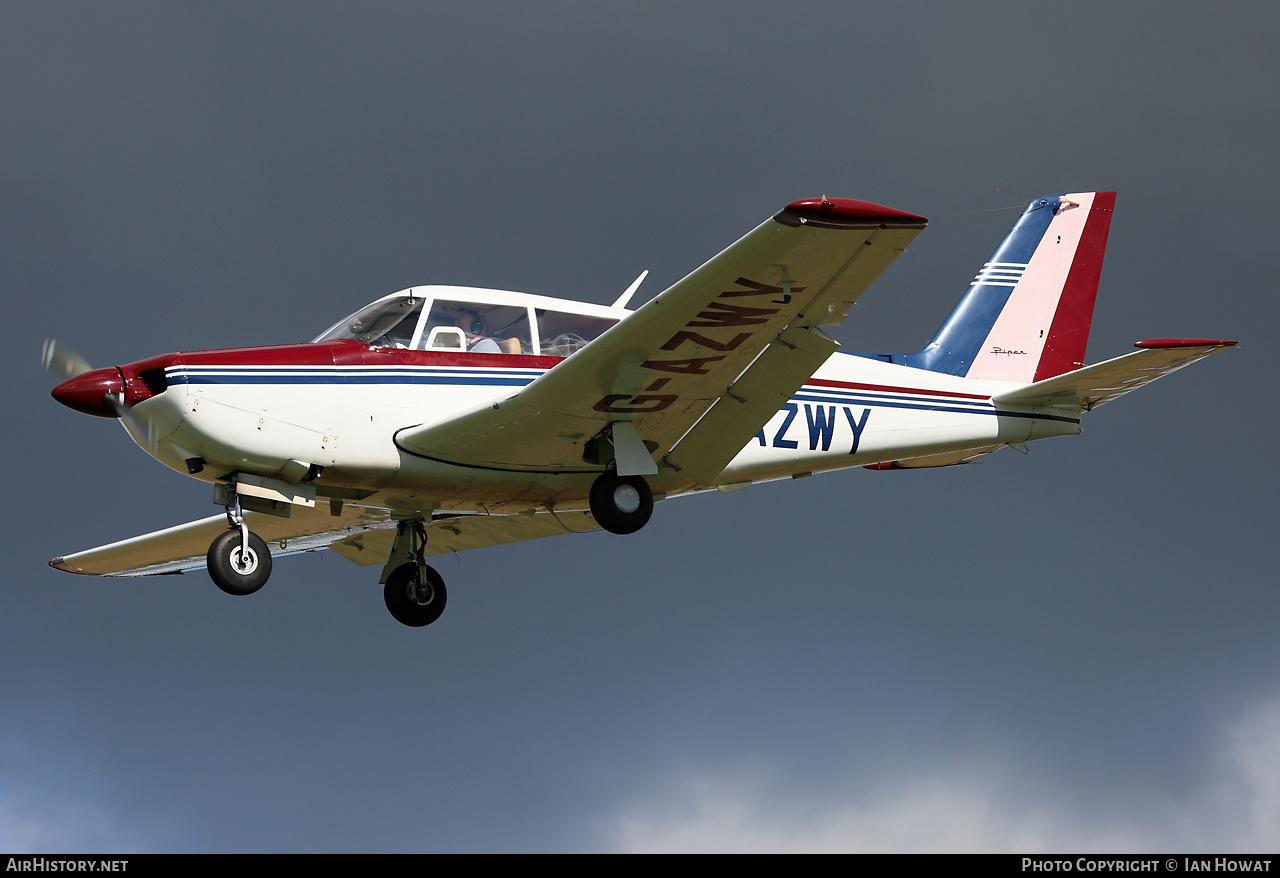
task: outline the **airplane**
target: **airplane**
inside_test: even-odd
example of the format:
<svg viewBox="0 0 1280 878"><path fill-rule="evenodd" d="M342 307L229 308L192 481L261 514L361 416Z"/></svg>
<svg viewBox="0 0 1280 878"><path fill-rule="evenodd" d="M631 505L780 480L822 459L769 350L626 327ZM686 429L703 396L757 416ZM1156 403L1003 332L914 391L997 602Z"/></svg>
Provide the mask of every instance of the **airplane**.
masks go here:
<svg viewBox="0 0 1280 878"><path fill-rule="evenodd" d="M822 328L843 322L850 307L927 224L924 217L873 203L826 196L792 202L718 255L636 310L627 307L645 273L609 307L525 293L442 285L413 287L384 297L340 320L309 343L172 353L97 370L56 341L45 343L44 365L65 379L51 393L58 402L85 414L119 419L134 441L162 464L213 485L218 515L51 560L51 567L81 575L132 576L179 573L205 567L217 587L232 595L250 595L266 584L276 555L328 549L361 566L380 566L386 608L402 624L419 628L438 620L448 600L445 582L427 560L434 555L600 528L622 536L644 528L659 500L713 489L728 492L760 482L852 467L894 470L960 465L1033 440L1080 433L1081 414L1235 343L1227 339L1138 340L1133 352L1090 366L1084 359L1116 193L1087 191L1032 199L927 345L910 354L846 353Z"/></svg>

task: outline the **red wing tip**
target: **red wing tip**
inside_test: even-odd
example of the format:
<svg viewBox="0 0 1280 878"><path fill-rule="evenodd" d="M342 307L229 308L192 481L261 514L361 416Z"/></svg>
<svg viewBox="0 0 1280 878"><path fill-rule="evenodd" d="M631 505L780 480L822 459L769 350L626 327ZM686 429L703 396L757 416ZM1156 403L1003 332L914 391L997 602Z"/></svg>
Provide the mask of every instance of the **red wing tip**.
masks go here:
<svg viewBox="0 0 1280 878"><path fill-rule="evenodd" d="M1135 341L1134 348L1169 348L1211 346L1227 346L1239 344L1237 340L1207 339L1182 339L1163 338Z"/></svg>
<svg viewBox="0 0 1280 878"><path fill-rule="evenodd" d="M778 216L790 214L804 220L835 225L859 225L922 226L928 222L925 217L901 211L882 205L864 201L842 198L823 197L793 201Z"/></svg>
<svg viewBox="0 0 1280 878"><path fill-rule="evenodd" d="M886 470L899 469L904 468L896 461L885 461L887 462L882 462L863 465L863 468L871 470Z"/></svg>

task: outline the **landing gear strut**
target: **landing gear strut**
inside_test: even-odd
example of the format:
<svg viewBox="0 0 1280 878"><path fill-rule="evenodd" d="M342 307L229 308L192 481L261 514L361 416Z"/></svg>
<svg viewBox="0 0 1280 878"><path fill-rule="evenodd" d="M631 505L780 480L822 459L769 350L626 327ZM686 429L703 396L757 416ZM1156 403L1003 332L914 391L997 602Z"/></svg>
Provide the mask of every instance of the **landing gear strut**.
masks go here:
<svg viewBox="0 0 1280 878"><path fill-rule="evenodd" d="M623 535L636 532L646 524L651 516L654 504L652 492L643 476L618 476L614 470L610 469L598 477L590 490L589 499L591 513L600 526L611 533Z"/></svg>
<svg viewBox="0 0 1280 878"><path fill-rule="evenodd" d="M395 568L387 578L384 590L384 601L391 615L400 623L410 627L423 627L437 620L444 611L447 599L447 591L443 579L435 569L425 563L426 533L422 521L402 522L396 543L408 538L411 561ZM393 546L393 557L396 550Z"/></svg>
<svg viewBox="0 0 1280 878"><path fill-rule="evenodd" d="M262 539L248 530L237 497L234 507L227 506L228 529L213 540L207 554L207 568L211 578L217 587L228 594L239 596L247 595L257 591L266 583L271 573L272 561L269 549Z"/></svg>

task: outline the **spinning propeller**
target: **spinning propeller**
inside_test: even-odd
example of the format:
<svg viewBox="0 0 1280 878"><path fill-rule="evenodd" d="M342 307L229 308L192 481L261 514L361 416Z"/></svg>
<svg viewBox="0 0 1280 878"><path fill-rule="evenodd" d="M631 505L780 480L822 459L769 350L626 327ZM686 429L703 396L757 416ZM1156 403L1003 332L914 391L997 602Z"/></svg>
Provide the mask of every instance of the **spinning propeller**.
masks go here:
<svg viewBox="0 0 1280 878"><path fill-rule="evenodd" d="M53 339L46 339L43 344L42 351L42 364L47 371L64 380L72 378L92 370L91 365L81 356Z"/></svg>

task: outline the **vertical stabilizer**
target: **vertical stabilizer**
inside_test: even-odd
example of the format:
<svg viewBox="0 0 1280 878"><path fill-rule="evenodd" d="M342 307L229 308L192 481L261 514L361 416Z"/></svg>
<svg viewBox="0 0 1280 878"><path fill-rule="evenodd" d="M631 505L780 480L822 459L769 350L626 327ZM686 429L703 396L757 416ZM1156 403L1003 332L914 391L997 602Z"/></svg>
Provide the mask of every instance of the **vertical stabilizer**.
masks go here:
<svg viewBox="0 0 1280 878"><path fill-rule="evenodd" d="M1083 364L1115 197L1114 191L1047 196L1032 201L987 263L983 265L962 299L926 347L915 354L891 356L892 362L949 374L982 379L1029 382L1059 375Z"/></svg>

